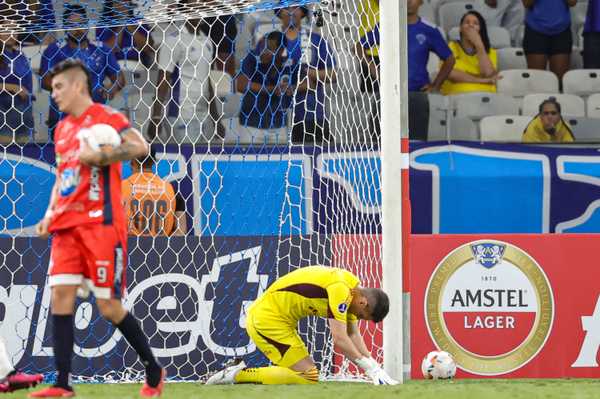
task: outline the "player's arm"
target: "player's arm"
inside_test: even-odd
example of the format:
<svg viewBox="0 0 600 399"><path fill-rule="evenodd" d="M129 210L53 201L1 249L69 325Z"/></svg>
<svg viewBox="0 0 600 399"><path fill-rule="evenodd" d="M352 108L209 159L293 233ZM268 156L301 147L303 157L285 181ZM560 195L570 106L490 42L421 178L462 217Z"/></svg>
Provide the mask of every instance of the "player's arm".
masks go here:
<svg viewBox="0 0 600 399"><path fill-rule="evenodd" d="M49 204L44 216L41 220L36 227L36 232L40 238L47 238L49 234L48 229L55 206L58 199L60 183L60 177L57 171L55 183L53 187L51 193Z"/></svg>
<svg viewBox="0 0 600 399"><path fill-rule="evenodd" d="M353 330L352 336L348 333L349 325L354 323L345 323L335 319L329 319L330 330L333 338L334 344L342 353L354 363L359 366L372 381L376 385L394 385L398 383L389 376L374 359L371 358L362 338L358 332Z"/></svg>
<svg viewBox="0 0 600 399"><path fill-rule="evenodd" d="M354 362L364 356L361 352L356 346L354 342L348 333L347 324L341 321L334 319L328 319L330 330L333 340L335 346L349 359Z"/></svg>
<svg viewBox="0 0 600 399"><path fill-rule="evenodd" d="M362 355L366 357L370 357L371 355L364 342L364 340L357 327L357 324L354 322L347 322L347 331L348 335L356 348Z"/></svg>
<svg viewBox="0 0 600 399"><path fill-rule="evenodd" d="M80 152L79 157L82 162L88 165L101 167L109 165L116 162L129 160L146 156L149 152L149 146L138 130L134 128L129 128L120 134L122 141L120 145L114 148L100 151L93 151L83 140Z"/></svg>

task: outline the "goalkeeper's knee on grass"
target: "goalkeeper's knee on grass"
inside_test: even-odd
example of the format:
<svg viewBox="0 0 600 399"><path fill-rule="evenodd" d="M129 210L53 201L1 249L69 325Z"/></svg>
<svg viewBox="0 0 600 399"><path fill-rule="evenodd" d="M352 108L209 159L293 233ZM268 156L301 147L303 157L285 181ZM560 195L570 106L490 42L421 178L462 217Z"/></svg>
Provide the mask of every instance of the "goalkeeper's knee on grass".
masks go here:
<svg viewBox="0 0 600 399"><path fill-rule="evenodd" d="M235 383L252 383L269 385L280 384L312 384L318 382L319 373L316 367L310 369L303 372L297 372L288 368L276 366L269 366L271 367L251 368L247 368L240 371L235 377Z"/></svg>

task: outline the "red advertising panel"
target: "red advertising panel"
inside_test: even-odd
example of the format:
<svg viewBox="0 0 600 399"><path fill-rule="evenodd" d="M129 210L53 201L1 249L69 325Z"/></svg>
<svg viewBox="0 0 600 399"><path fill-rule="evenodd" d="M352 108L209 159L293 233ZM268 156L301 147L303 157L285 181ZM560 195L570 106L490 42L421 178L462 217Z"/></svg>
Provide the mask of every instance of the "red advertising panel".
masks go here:
<svg viewBox="0 0 600 399"><path fill-rule="evenodd" d="M447 351L454 356L459 367L457 377L600 377L598 354L600 346L600 266L596 256L600 242L600 235L420 235L411 237L410 245L412 378L421 378L420 362L427 353L437 348Z"/></svg>

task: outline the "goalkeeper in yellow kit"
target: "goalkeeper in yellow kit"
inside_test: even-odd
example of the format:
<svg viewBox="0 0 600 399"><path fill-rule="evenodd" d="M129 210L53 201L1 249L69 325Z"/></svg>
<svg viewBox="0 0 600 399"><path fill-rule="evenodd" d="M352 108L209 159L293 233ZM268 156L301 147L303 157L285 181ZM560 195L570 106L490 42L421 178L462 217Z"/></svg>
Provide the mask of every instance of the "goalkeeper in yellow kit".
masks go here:
<svg viewBox="0 0 600 399"><path fill-rule="evenodd" d="M343 269L321 266L311 266L296 270L276 280L248 309L246 321L247 332L260 351L272 362L273 366L247 369L243 361L239 361L216 373L207 380L206 384L256 383L261 384L309 384L318 382L319 372L297 330L297 324L300 319L313 315L327 318L335 347L363 370L374 384L397 384L371 356L357 327L357 319L380 321L387 315L389 308L389 298L381 289L361 287L359 279L351 273Z"/></svg>

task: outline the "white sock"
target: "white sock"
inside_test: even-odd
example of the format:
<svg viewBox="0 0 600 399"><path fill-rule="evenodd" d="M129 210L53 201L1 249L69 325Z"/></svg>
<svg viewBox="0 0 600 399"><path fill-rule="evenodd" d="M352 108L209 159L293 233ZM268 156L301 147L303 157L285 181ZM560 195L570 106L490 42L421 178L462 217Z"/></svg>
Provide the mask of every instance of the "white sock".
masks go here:
<svg viewBox="0 0 600 399"><path fill-rule="evenodd" d="M10 372L14 370L9 358L4 341L0 338L0 380L6 378Z"/></svg>

